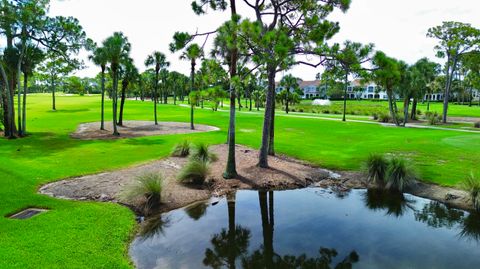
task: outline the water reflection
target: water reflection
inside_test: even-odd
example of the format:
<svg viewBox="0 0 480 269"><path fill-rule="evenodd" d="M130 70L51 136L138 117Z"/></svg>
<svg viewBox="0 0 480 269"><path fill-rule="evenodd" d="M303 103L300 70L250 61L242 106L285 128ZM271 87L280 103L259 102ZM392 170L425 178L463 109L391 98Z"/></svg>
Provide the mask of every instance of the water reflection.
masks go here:
<svg viewBox="0 0 480 269"><path fill-rule="evenodd" d="M204 265L215 269L222 268L236 268L237 264L237 259L241 258L241 267L248 269L289 269L293 268L304 269L310 268L321 269L348 269L353 267L353 264L359 261L359 255L354 250L342 260L335 264L334 260L338 255L337 249L320 247L318 257L309 258L305 253L297 256L291 255L286 255L282 256L276 253L274 249L274 192L259 191L258 196L262 228L263 244L257 249L250 253L248 251L251 234L250 230L239 225L235 225L235 192L227 196L228 206L228 214L229 226L228 230L224 228L220 232L213 235L211 241L212 247L206 249L203 261Z"/></svg>
<svg viewBox="0 0 480 269"><path fill-rule="evenodd" d="M278 269L295 268L299 269L316 268L325 269L370 268L475 268L480 264L480 214L454 209L437 202L399 193L374 190L353 190L345 195L339 195L333 191L321 189L306 189L285 192L245 191L235 192L218 201L216 206L210 203L202 203L164 214L145 223L139 237L134 242L130 251L137 268L247 268Z"/></svg>
<svg viewBox="0 0 480 269"><path fill-rule="evenodd" d="M141 224L140 232L139 233L141 237L145 240L153 237L157 235L163 235L166 228L168 228L170 224L170 222L168 218L163 216L164 215L158 215L148 219Z"/></svg>
<svg viewBox="0 0 480 269"><path fill-rule="evenodd" d="M232 269L236 268L236 260L241 256L246 254L248 249L250 237L250 230L235 224L235 206L236 192L227 194L228 222L228 229L222 229L221 232L213 235L211 241L212 248L207 248L205 252L205 258L202 260L204 265L216 269L226 267Z"/></svg>
<svg viewBox="0 0 480 269"><path fill-rule="evenodd" d="M480 213L478 212L472 212L466 218L465 217L461 223L461 231L459 234L460 237L469 240L473 241L480 242Z"/></svg>
<svg viewBox="0 0 480 269"><path fill-rule="evenodd" d="M209 203L205 202L200 202L198 203L197 203L187 207L184 209L188 216L194 220L198 221L198 220L206 214L207 209L209 205Z"/></svg>
<svg viewBox="0 0 480 269"><path fill-rule="evenodd" d="M391 215L396 217L400 217L404 215L406 210L410 209L414 210L414 201L406 198L404 194L400 192L384 190L382 189L368 189L364 195L364 202L366 207L374 211L383 210L386 212L386 215Z"/></svg>
<svg viewBox="0 0 480 269"><path fill-rule="evenodd" d="M431 201L424 206L421 210L415 212L414 215L416 220L424 223L431 227L436 228L446 227L447 228L451 228L460 223L464 217L465 213L464 211L458 210L447 206L439 202L435 201Z"/></svg>

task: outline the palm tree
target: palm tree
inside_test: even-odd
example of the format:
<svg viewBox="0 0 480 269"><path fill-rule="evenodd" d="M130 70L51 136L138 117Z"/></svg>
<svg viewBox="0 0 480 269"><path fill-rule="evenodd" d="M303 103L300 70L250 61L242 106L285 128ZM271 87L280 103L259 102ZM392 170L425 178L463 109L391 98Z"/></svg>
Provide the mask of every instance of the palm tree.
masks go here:
<svg viewBox="0 0 480 269"><path fill-rule="evenodd" d="M285 89L285 96L286 114L290 113L289 112L289 100L292 98L288 95L290 95L290 91L291 89L295 90L298 89L299 85L298 84L298 79L291 75L287 75L282 79L281 84Z"/></svg>
<svg viewBox="0 0 480 269"><path fill-rule="evenodd" d="M115 32L112 36L108 38L103 42L103 46L109 63L112 74L113 79L112 96L113 120L113 135L119 135L117 128L117 104L118 78L118 74L121 62L128 57L130 50L131 46L124 34L120 32Z"/></svg>
<svg viewBox="0 0 480 269"><path fill-rule="evenodd" d="M32 45L34 44L27 43L24 51L25 55L22 60L22 70L24 77L24 82L23 84L24 88L23 92L22 111L22 120L21 127L19 135L22 136L26 135L26 102L28 87L28 77L33 75L33 71L37 65L41 63L45 56L44 52L37 46Z"/></svg>
<svg viewBox="0 0 480 269"><path fill-rule="evenodd" d="M191 89L192 93L194 91L195 75L195 67L198 59L202 57L203 56L203 52L201 47L197 44L191 44L184 52L180 57L180 59L189 60L191 64ZM191 119L190 126L191 124L191 129L194 130L194 125L193 121L194 115L194 107L196 103L194 102L190 102L191 110Z"/></svg>
<svg viewBox="0 0 480 269"><path fill-rule="evenodd" d="M154 92L153 100L154 104L154 115L155 125L158 125L157 114L158 91L158 87L159 75L160 70L164 68L169 66L169 62L166 61L166 57L163 53L156 51L152 53L154 54L149 55L145 61L145 65L148 67L151 66L155 66L155 71Z"/></svg>
<svg viewBox="0 0 480 269"><path fill-rule="evenodd" d="M118 123L119 126L123 126L123 115L124 107L126 96L126 91L128 87L132 82L136 81L139 76L139 74L138 70L135 66L132 59L128 58L129 59L125 59L124 63L122 64L123 74L122 84L120 109Z"/></svg>
<svg viewBox="0 0 480 269"><path fill-rule="evenodd" d="M100 130L105 130L104 127L104 110L105 88L105 74L106 68L108 61L108 56L106 51L105 48L101 47L96 47L93 53L94 54L89 57L96 65L101 67L101 123Z"/></svg>

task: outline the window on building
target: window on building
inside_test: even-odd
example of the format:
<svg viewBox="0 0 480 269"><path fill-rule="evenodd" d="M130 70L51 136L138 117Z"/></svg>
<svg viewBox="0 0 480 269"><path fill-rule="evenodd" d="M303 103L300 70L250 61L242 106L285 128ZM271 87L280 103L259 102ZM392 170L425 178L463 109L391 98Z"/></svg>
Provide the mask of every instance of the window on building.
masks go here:
<svg viewBox="0 0 480 269"><path fill-rule="evenodd" d="M373 86L369 86L368 88L368 92L371 93L375 92L374 91L374 87Z"/></svg>

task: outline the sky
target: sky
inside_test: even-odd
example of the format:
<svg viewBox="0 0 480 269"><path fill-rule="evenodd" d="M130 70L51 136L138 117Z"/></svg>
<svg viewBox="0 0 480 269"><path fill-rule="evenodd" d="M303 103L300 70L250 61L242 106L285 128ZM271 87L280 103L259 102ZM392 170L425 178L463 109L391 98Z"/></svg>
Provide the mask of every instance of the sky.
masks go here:
<svg viewBox="0 0 480 269"><path fill-rule="evenodd" d="M200 32L211 31L228 19L228 13L214 12L201 16L195 15L190 6L191 0L51 0L50 15L74 16L78 19L89 37L99 43L116 31L122 31L129 39L132 46L131 55L139 69L143 71L145 58L155 50L165 53L171 65L169 69L189 74L189 63L179 59L180 53L170 54L168 47L173 35L177 31ZM444 21L458 21L471 24L480 29L480 0L404 0L400 1L388 0L352 0L352 5L346 13L334 12L328 19L340 22L341 31L329 42L342 42L346 40L375 44L375 49L383 51L388 55L405 61L412 64L423 56L442 63L441 59L436 59L434 48L436 41L425 36L429 27L439 25ZM320 69L304 66L298 66L287 72L306 80L313 80ZM84 52L78 56L84 59L88 67L75 74L79 76L95 76L100 70L87 60L88 53ZM248 15L248 10L242 0L238 2L239 13Z"/></svg>

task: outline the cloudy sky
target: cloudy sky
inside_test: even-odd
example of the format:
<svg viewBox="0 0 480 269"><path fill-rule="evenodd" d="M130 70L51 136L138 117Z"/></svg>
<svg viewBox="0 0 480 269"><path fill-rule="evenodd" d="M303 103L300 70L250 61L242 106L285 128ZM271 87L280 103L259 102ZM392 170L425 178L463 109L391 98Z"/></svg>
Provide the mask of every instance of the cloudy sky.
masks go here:
<svg viewBox="0 0 480 269"><path fill-rule="evenodd" d="M226 14L216 12L205 16L196 16L191 10L190 6L191 0L67 0L52 0L50 12L53 15L73 16L79 19L88 36L99 43L115 31L123 31L132 44L132 57L140 70L144 70L143 60L153 51L158 50L164 52L171 63L171 69L188 74L189 70L189 63L178 60L179 54L169 54L168 46L175 31L207 31L213 29L228 18ZM475 27L480 28L480 0L404 0L400 1L384 0L353 0L350 10L345 14L338 12L331 15L330 20L340 21L341 31L332 41L337 42L342 42L347 39L364 43L374 43L376 48L385 52L389 55L403 60L409 63L413 63L420 58L428 57L435 61L433 48L436 41L426 37L426 33L429 27L441 24L444 21L451 20L470 23ZM305 80L313 80L319 71L309 67L295 67L291 73ZM82 76L92 76L98 72L97 68L87 61L88 67L76 74ZM238 1L240 12L245 11L243 1Z"/></svg>

